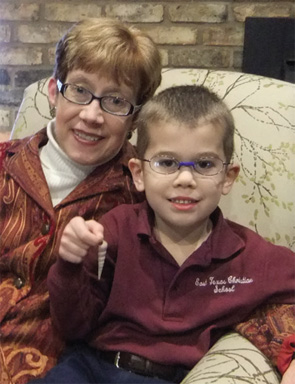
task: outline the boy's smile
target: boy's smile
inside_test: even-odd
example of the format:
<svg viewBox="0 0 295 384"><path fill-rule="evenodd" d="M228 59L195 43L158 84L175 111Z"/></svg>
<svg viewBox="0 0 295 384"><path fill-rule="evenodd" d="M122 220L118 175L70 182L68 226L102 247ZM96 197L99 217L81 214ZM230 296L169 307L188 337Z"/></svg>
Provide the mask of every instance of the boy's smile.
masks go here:
<svg viewBox="0 0 295 384"><path fill-rule="evenodd" d="M209 157L218 158L224 162L226 161L223 146L223 130L218 126L208 123L193 127L182 125L175 121L165 122L161 121L153 126L148 127L150 142L143 158L150 159L155 156L170 156L185 164L172 174L161 174L154 171L147 162L138 160L138 173L133 168L133 175L137 189L145 191L148 202L155 214L155 225L158 231L181 233L185 236L189 233L196 232L203 232L202 229L208 227L209 217L218 205L222 194L226 194L230 191L232 183L236 176L236 172L231 172L231 165L227 166L219 174L212 176L204 176L196 172L189 163L203 157Z"/></svg>
<svg viewBox="0 0 295 384"><path fill-rule="evenodd" d="M169 199L176 209L183 210L187 210L192 209L195 204L197 204L197 201L193 199L188 199L188 198L184 196L184 197L179 196L179 197Z"/></svg>

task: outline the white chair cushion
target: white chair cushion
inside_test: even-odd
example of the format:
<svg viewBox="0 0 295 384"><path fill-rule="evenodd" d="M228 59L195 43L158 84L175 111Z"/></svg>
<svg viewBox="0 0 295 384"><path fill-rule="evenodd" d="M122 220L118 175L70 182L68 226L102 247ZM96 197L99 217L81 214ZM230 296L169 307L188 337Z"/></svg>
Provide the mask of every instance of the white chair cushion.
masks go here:
<svg viewBox="0 0 295 384"><path fill-rule="evenodd" d="M221 338L196 365L183 380L180 384L244 384L248 383L255 384L280 384L280 377L274 369L268 359L255 347L246 339L236 333L229 333Z"/></svg>

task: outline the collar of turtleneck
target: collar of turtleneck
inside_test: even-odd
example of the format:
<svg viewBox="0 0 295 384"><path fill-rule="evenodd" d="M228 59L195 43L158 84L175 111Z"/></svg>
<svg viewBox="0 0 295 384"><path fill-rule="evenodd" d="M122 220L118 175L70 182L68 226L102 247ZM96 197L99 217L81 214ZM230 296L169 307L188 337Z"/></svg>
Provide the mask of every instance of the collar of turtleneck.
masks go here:
<svg viewBox="0 0 295 384"><path fill-rule="evenodd" d="M47 130L48 141L46 145L40 148L40 158L42 167L49 189L53 205L54 206L60 202L83 180L96 168L96 165L82 165L72 161L60 147L54 137L55 119L48 123Z"/></svg>

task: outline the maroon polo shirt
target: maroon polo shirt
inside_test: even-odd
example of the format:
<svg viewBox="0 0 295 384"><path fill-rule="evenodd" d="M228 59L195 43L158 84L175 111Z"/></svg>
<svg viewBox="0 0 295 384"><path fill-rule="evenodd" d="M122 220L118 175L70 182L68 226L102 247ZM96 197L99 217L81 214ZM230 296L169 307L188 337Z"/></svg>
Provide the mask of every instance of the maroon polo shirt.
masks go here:
<svg viewBox="0 0 295 384"><path fill-rule="evenodd" d="M53 319L60 330L68 339L87 338L91 345L99 349L131 352L163 364L179 364L191 368L225 332L234 325L242 321L256 308L265 303L294 303L295 277L294 254L286 248L269 243L251 230L223 218L218 207L212 215L213 229L207 240L179 267L171 255L152 235L153 213L146 203L133 205L122 205L105 214L101 221L105 228L105 239L108 243L108 254L104 266L101 279L97 279L97 250L92 249L83 265L72 265L59 259L50 271L48 282L51 298Z"/></svg>

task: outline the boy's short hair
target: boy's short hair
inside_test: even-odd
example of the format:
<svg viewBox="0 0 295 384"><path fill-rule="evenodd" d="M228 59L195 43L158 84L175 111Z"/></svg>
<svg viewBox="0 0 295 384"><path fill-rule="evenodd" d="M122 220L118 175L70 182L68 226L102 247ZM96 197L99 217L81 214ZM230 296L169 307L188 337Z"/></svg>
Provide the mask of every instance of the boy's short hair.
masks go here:
<svg viewBox="0 0 295 384"><path fill-rule="evenodd" d="M57 44L56 49L55 64L53 76L63 82L65 82L68 72L75 69L80 69L91 73L100 72L108 78L115 80L118 84L123 83L133 88L138 96L137 105L146 102L154 93L161 81L161 59L159 51L156 45L148 35L132 26L127 26L115 19L103 18L90 18L81 21L73 25L64 35Z"/></svg>
<svg viewBox="0 0 295 384"><path fill-rule="evenodd" d="M149 144L149 135L148 128L153 124L155 125L161 121L170 122L175 121L193 129L199 125L205 123L213 123L218 128L223 130L223 144L226 161L230 161L232 157L234 149L234 131L235 129L233 117L230 111L223 101L214 93L204 86L192 85L184 85L167 88L155 96L144 105L138 115L135 121L135 129L137 129L137 150L139 158L143 158Z"/></svg>

